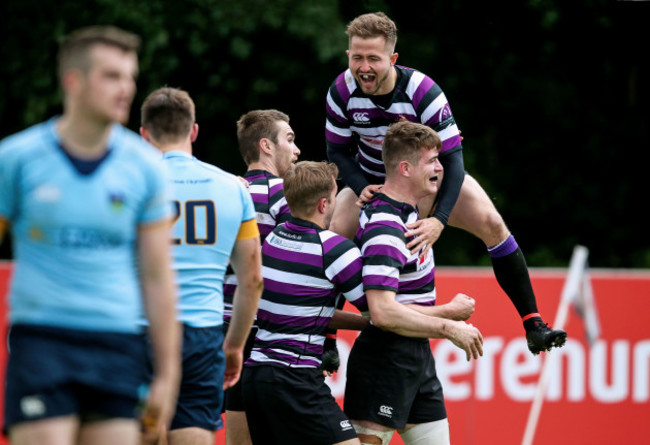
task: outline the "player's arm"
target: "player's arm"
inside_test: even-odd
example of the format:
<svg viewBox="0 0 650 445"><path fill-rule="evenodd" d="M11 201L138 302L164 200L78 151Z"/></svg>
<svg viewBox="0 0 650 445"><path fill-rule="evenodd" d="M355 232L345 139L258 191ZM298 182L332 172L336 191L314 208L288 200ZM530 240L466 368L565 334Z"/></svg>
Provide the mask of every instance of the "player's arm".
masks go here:
<svg viewBox="0 0 650 445"><path fill-rule="evenodd" d="M455 205L459 195L465 175L464 161L463 159L462 148L458 147L447 152L441 153L439 158L444 170L444 178L441 184L434 212L431 216L439 220L442 224L446 226L450 215Z"/></svg>
<svg viewBox="0 0 650 445"><path fill-rule="evenodd" d="M330 321L328 328L338 330L338 329L349 330L363 330L369 323L370 319L358 314L348 311L336 309L334 315Z"/></svg>
<svg viewBox="0 0 650 445"><path fill-rule="evenodd" d="M414 304L407 305L407 307L423 314L430 316L444 318L452 320L468 320L475 310L475 300L465 294L459 293L448 303L432 306L425 306Z"/></svg>
<svg viewBox="0 0 650 445"><path fill-rule="evenodd" d="M415 311L395 301L395 292L383 289L366 289L367 299L372 322L377 327L403 336L421 338L446 338L452 341L455 345L464 350L468 361L472 358L476 359L483 354L482 347L483 340L479 330L471 325L463 322L428 316Z"/></svg>
<svg viewBox="0 0 650 445"><path fill-rule="evenodd" d="M174 412L180 377L181 325L176 319L176 299L169 253L169 223L165 221L139 227L137 244L139 265L139 272L145 312L149 325L149 335L152 345L154 374L147 403L143 417L146 425L151 422L145 432L145 437L155 436L160 430L160 426L168 424Z"/></svg>
<svg viewBox="0 0 650 445"><path fill-rule="evenodd" d="M351 145L337 144L327 141L327 156L329 161L335 163L339 170L339 174L343 182L353 190L357 196L360 196L365 187L369 185L359 164L355 159L352 153Z"/></svg>
<svg viewBox="0 0 650 445"><path fill-rule="evenodd" d="M259 231L255 219L243 223L237 240L234 245L230 260L236 275L238 284L233 299L232 316L223 347L226 358L226 369L224 381L224 388L228 388L236 384L240 377L243 364L243 350L258 308L259 302L263 288L263 283L261 269L261 257Z"/></svg>

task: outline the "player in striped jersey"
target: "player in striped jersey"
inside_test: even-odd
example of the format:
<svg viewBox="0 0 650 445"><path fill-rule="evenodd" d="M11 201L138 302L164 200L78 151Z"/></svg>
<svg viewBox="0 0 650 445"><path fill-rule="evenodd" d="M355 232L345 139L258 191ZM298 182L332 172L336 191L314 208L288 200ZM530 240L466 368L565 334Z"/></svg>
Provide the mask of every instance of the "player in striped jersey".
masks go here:
<svg viewBox="0 0 650 445"><path fill-rule="evenodd" d="M382 143L387 129L392 123L403 120L421 123L431 127L439 134L442 141L440 161L444 168L444 179L438 192L422 199L418 204L420 214L429 216L410 225L408 235L412 238L407 247L413 252L424 252L434 244L447 224L466 230L482 240L487 247L498 283L510 299L520 315L526 334L530 351L534 354L565 344L566 334L563 330L552 330L544 323L538 310L525 259L522 252L493 203L477 181L464 171L461 138L448 101L440 86L429 77L416 70L396 65L398 54L394 52L397 36L396 24L383 13L370 13L359 16L350 23L346 31L349 37L349 68L335 79L328 91L326 105L326 137L328 158L339 166L343 182L348 186L339 196L339 207L333 218L331 230L352 238L358 223L353 208L362 206L380 188L385 176L385 168L382 159Z"/></svg>
<svg viewBox="0 0 650 445"><path fill-rule="evenodd" d="M192 145L198 134L198 125L195 121L195 105L186 91L165 87L151 92L143 103L141 135L161 151L173 186L173 201L177 210L172 236L173 266L179 291L179 321L183 323L183 373L176 412L166 439L170 445L190 443L200 445L214 444L215 431L223 427L220 414L224 390L238 381L243 363L244 347L254 318L261 293L261 257L259 249L259 234L252 200L244 185L233 175L192 156ZM230 259L240 283L235 294L230 327L224 339L222 281Z"/></svg>
<svg viewBox="0 0 650 445"><path fill-rule="evenodd" d="M249 191L253 199L262 243L270 232L278 225L286 221L291 214L284 195L282 178L301 153L295 143L295 135L289 123L290 117L283 112L273 109L250 111L241 116L237 123L237 134L239 150L248 169L243 178L249 183ZM231 445L245 445L251 442L242 397L242 381L226 391L224 405L226 416L226 444ZM224 329L228 330L234 292L237 287L237 278L229 267L224 282ZM248 358L257 327L253 325L243 357Z"/></svg>
<svg viewBox="0 0 650 445"><path fill-rule="evenodd" d="M266 239L262 249L264 290L257 317L258 329L251 355L246 363L243 379L244 402L254 444L310 443L315 444L358 444L354 430L333 397L320 368L326 329L331 321L336 328L361 329L367 325L367 319L337 310L336 299L340 293L363 313L368 309L361 281L361 253L352 241L327 230L335 206L337 167L331 163L303 161L295 165L285 176L285 194L293 215L288 221L274 230ZM347 320L350 324L336 325Z"/></svg>
<svg viewBox="0 0 650 445"><path fill-rule="evenodd" d="M435 268L432 248L423 256L411 253L406 246L409 240L407 226L418 219L417 204L419 199L438 190L442 169L438 156L442 144L437 134L429 126L408 122L401 122L389 127L384 144L383 158L386 166L386 183L363 208L356 237L363 256L363 284L373 325L366 328L356 340L349 357L344 407L364 444L388 443L394 431L399 430L405 444L423 443L440 445L449 443L449 432L441 385L436 375L435 365L428 338L447 338L466 352L467 361L482 355L482 337L478 329L464 322L474 311L474 299L460 293L448 304L436 306Z"/></svg>

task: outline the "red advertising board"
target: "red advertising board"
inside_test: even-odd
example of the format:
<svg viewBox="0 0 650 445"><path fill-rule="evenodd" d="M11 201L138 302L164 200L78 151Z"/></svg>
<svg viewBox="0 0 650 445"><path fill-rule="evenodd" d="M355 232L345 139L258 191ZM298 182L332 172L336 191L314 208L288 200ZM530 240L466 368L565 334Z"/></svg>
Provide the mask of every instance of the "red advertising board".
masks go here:
<svg viewBox="0 0 650 445"><path fill-rule="evenodd" d="M565 327L569 336L566 347L533 357L527 350L522 328L514 308L498 286L490 269L460 269L438 268L436 274L440 303L446 302L458 291L474 297L478 303L471 322L480 329L484 337L484 356L477 361L467 362L462 352L446 340L431 341L439 375L443 383L450 424L452 444L507 445L521 443L542 367L548 359L548 382L533 440L533 444L647 444L650 440L650 330L650 271L615 271L593 270L589 272L601 328L601 336L590 346L586 340L582 319L572 309ZM531 275L540 310L548 323L554 320L567 273L563 270L532 269ZM342 358L341 371L328 381L337 400L342 403L346 358L357 334L342 330L339 334L339 348ZM0 296L5 294L10 264L0 264ZM217 434L216 444L225 444L223 430ZM403 444L396 434L390 444ZM4 320L4 305L0 304L0 319ZM4 359L0 363L0 373L4 376Z"/></svg>

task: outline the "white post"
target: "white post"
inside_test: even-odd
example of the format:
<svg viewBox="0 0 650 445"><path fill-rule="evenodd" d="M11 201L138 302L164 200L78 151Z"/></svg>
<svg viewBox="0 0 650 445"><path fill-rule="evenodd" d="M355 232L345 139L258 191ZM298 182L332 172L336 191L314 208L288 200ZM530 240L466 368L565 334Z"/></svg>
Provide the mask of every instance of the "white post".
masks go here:
<svg viewBox="0 0 650 445"><path fill-rule="evenodd" d="M577 296L580 292L587 266L588 249L583 246L575 246L569 268L568 275L563 288L560 301L554 322L552 326L555 329L564 329L568 316L568 310L571 303ZM546 389L549 360L545 358L537 385L535 395L531 407L522 441L522 445L531 445L533 441L543 402Z"/></svg>

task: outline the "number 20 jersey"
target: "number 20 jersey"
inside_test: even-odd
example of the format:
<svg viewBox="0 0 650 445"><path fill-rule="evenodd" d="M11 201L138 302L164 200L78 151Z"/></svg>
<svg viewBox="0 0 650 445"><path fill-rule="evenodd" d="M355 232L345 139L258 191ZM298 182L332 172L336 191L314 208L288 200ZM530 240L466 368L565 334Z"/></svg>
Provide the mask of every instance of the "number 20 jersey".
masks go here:
<svg viewBox="0 0 650 445"><path fill-rule="evenodd" d="M251 196L242 183L233 175L181 151L172 151L164 154L164 159L172 184L172 192L176 216L172 232L172 254L179 295L179 315L183 322L195 327L217 326L223 323L223 280L233 247L243 225L251 223L257 233L256 214Z"/></svg>

